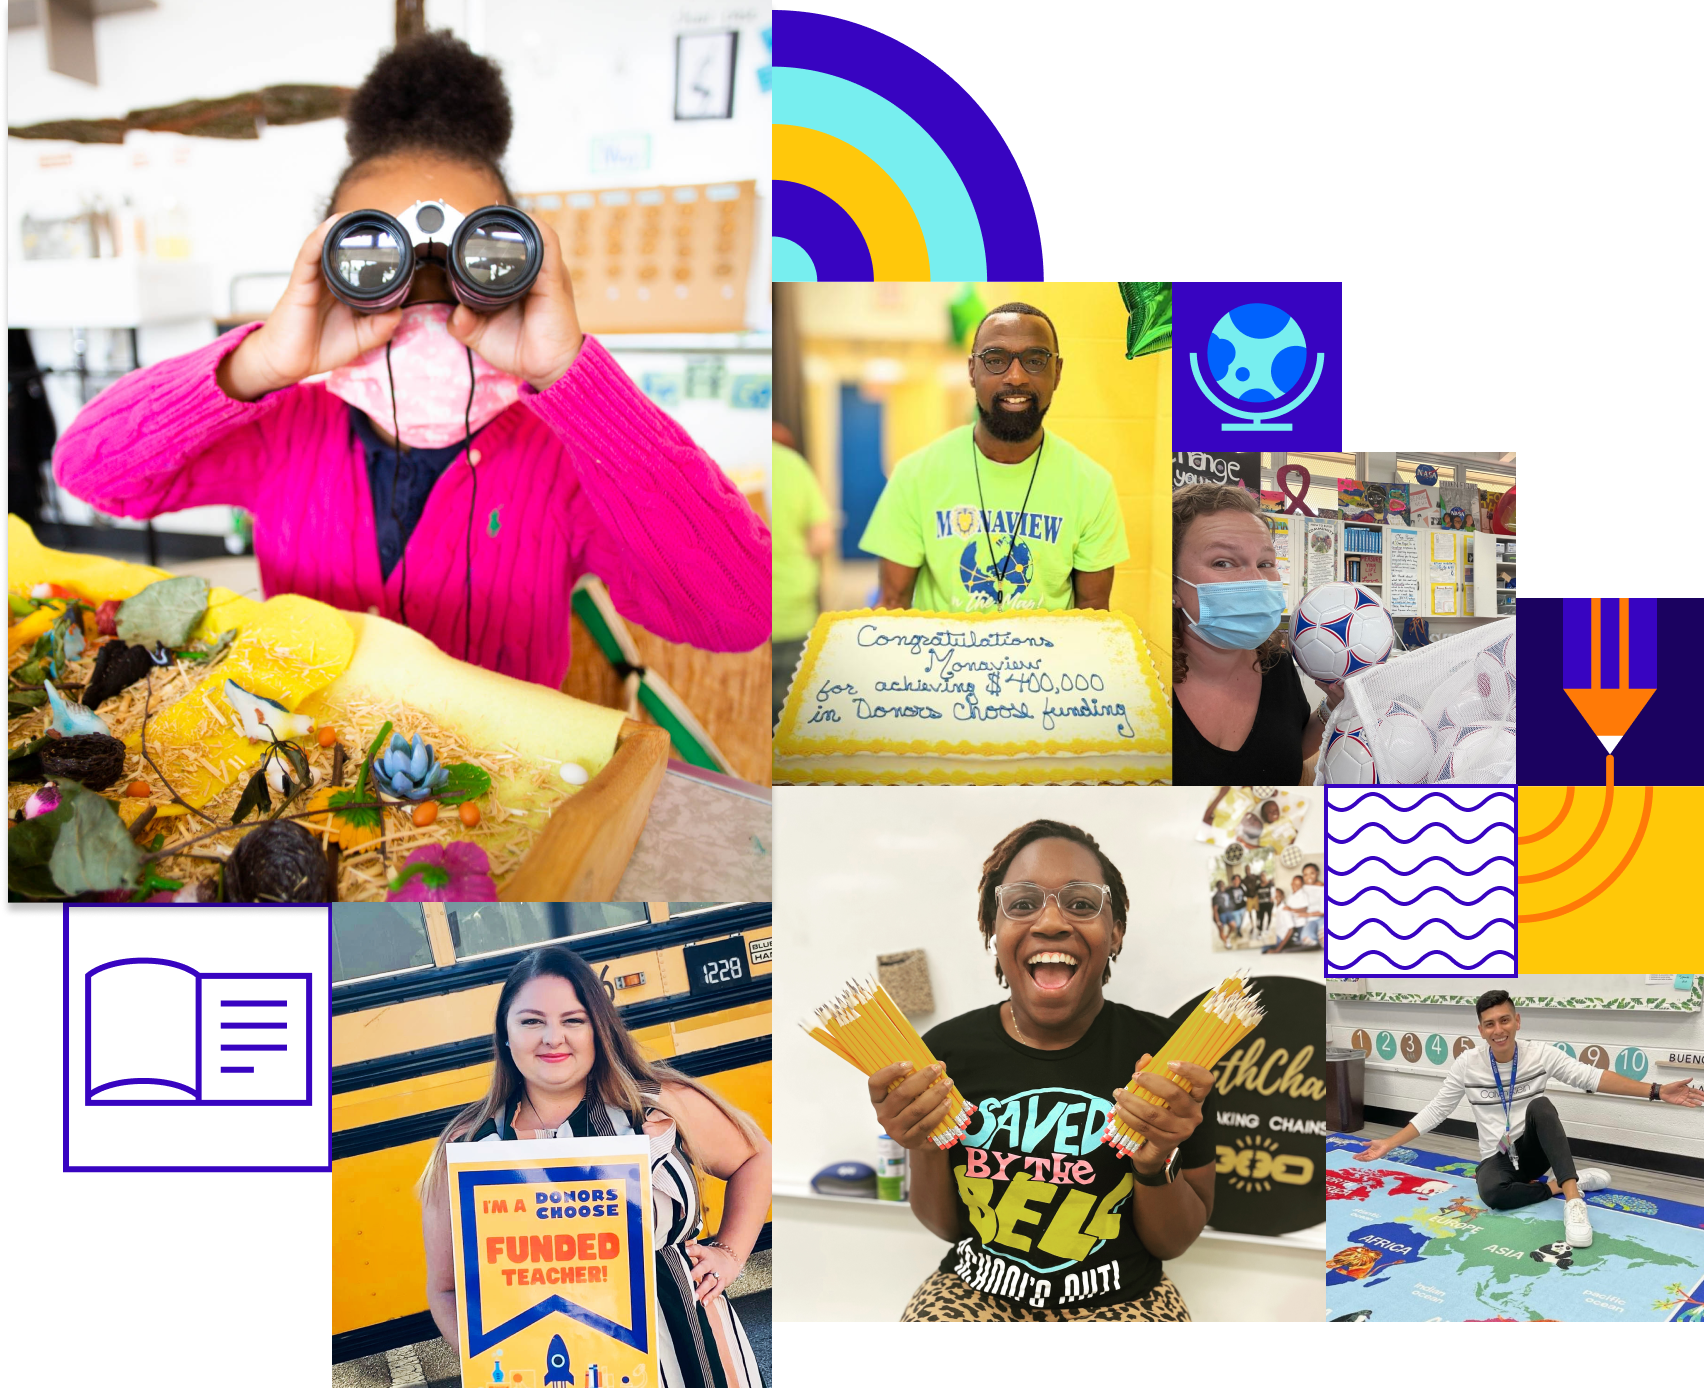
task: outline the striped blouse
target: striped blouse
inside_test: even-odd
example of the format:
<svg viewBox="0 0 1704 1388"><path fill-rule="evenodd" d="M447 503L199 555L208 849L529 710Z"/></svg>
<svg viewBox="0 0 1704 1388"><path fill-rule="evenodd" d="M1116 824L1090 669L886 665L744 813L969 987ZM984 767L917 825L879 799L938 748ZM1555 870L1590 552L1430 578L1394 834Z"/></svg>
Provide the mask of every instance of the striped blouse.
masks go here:
<svg viewBox="0 0 1704 1388"><path fill-rule="evenodd" d="M658 1359L662 1388L763 1388L762 1377L749 1341L728 1299L722 1295L706 1305L696 1302L685 1243L698 1233L702 1215L696 1172L678 1142L672 1120L659 1132L645 1134L650 1144L656 1278ZM587 1099L552 1136L593 1137L630 1136L635 1132L628 1115L617 1106L594 1104ZM473 1135L472 1141L514 1140L513 1112L486 1121Z"/></svg>

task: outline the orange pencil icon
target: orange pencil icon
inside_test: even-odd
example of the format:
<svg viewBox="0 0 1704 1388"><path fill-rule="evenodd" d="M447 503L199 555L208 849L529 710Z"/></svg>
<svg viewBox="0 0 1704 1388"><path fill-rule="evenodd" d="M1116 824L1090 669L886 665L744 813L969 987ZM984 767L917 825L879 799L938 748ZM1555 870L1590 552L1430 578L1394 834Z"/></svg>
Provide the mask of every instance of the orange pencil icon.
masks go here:
<svg viewBox="0 0 1704 1388"><path fill-rule="evenodd" d="M1656 690L1656 599L1618 599L1564 599L1563 668L1565 691L1610 756Z"/></svg>

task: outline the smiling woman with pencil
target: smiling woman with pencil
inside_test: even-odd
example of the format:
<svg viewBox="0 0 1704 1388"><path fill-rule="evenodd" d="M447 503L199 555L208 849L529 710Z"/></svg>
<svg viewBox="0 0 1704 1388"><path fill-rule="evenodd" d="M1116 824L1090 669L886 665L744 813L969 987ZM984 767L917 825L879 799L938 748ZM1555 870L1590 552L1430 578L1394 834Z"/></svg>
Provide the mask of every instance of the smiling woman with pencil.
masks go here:
<svg viewBox="0 0 1704 1388"><path fill-rule="evenodd" d="M935 1064L891 1064L869 1076L869 1095L883 1129L912 1153L911 1206L921 1223L953 1246L911 1299L902 1319L926 1321L1189 1320L1187 1309L1162 1265L1191 1247L1213 1210L1215 1156L1211 1125L1204 1125L1214 1076L1187 1056L1217 1060L1210 1050L1168 1048L1173 1031L1164 1019L1105 999L1102 989L1125 942L1129 898L1122 876L1089 834L1072 825L1038 819L1006 835L984 864L977 907L980 929L1010 1000L950 1019L921 1038ZM1124 1088L1157 1055L1161 1061L1134 1092ZM1241 1025L1207 1018L1212 1028L1229 1036ZM1193 1016L1177 1034L1186 1041L1200 1018Z"/></svg>

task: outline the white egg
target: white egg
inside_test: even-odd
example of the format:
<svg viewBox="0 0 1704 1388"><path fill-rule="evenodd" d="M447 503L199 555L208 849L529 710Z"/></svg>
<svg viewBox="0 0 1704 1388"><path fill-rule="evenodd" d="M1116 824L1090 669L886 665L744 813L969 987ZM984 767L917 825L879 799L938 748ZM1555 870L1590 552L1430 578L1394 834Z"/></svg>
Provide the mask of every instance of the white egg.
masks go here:
<svg viewBox="0 0 1704 1388"><path fill-rule="evenodd" d="M589 774L585 768L578 763L566 762L560 767L560 775L565 782L571 785L582 785L587 783L589 779Z"/></svg>

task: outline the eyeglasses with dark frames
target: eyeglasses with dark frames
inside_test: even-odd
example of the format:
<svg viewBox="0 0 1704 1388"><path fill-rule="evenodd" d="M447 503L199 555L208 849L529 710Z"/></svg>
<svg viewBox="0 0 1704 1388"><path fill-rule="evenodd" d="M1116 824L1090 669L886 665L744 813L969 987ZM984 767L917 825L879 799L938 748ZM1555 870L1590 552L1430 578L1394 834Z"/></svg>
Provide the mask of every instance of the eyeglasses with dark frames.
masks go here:
<svg viewBox="0 0 1704 1388"><path fill-rule="evenodd" d="M1056 355L1050 350L1042 348L1030 348L1014 354L1010 350L992 347L973 354L989 374L998 376L1006 373L1015 357L1026 373L1031 376L1039 376L1047 371Z"/></svg>

